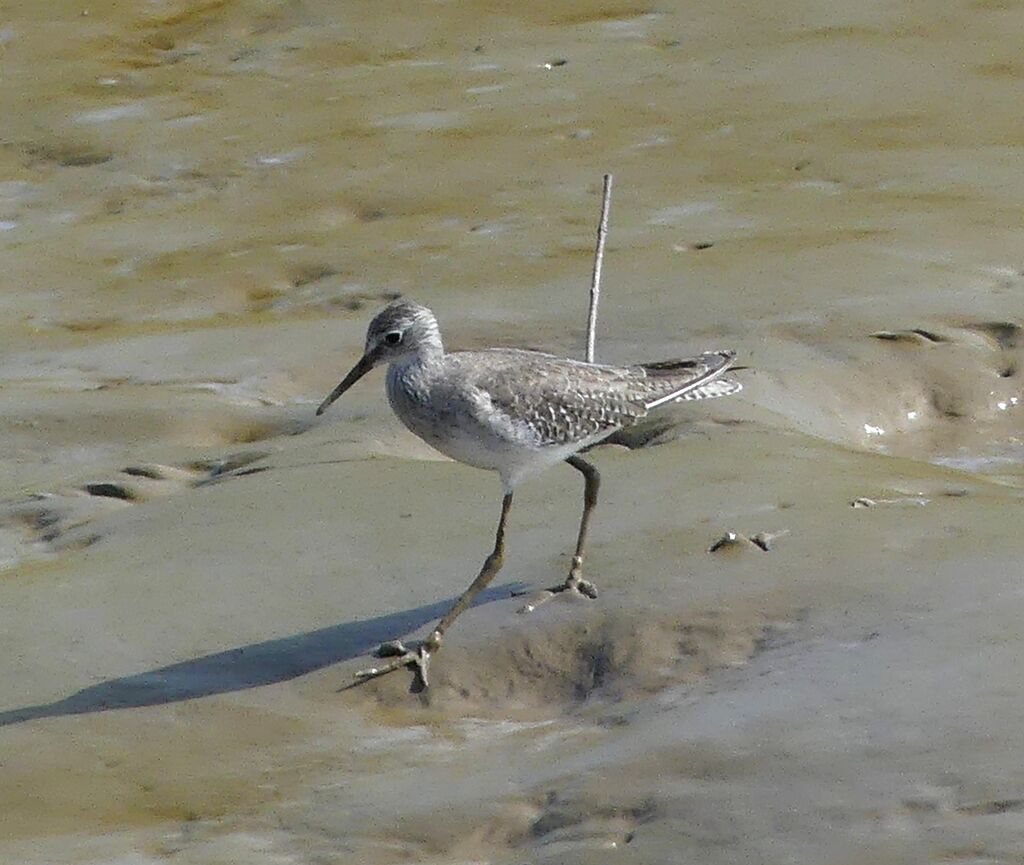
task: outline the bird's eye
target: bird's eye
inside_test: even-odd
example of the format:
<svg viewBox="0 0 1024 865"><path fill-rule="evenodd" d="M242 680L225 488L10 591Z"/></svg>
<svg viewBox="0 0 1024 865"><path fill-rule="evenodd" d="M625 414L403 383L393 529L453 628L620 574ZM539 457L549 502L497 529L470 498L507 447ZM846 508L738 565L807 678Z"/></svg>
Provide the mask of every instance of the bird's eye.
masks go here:
<svg viewBox="0 0 1024 865"><path fill-rule="evenodd" d="M384 340L387 345L395 346L401 343L403 336L402 332L398 331L393 331L385 334Z"/></svg>

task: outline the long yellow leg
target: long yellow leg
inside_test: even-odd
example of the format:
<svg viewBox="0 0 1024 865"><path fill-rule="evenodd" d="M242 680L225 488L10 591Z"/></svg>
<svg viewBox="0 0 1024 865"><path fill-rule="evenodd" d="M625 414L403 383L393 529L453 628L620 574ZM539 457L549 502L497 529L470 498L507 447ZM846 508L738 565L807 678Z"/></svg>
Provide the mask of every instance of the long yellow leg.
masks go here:
<svg viewBox="0 0 1024 865"><path fill-rule="evenodd" d="M487 587L502 567L504 558L504 538L506 522L512 502L512 491L504 496L493 549L486 559L478 575L440 620L427 640L414 650L407 650L398 642L384 644L379 653L385 656L395 655L394 659L384 666L356 672L357 680L361 682L384 675L404 667L412 667L417 671L419 681L414 686L428 687L428 668L430 656L440 649L444 635L457 618L468 608L477 595Z"/></svg>
<svg viewBox="0 0 1024 865"><path fill-rule="evenodd" d="M427 642L431 649L436 651L448 629L456 619L472 602L479 593L487 587L502 567L504 558L504 535L507 518L512 502L512 492L507 492L503 499L500 518L496 532L494 549L485 561L479 574L438 623Z"/></svg>
<svg viewBox="0 0 1024 865"><path fill-rule="evenodd" d="M573 557L570 572L563 584L543 590L520 609L521 613L531 612L561 592L572 591L592 599L597 597L597 590L595 586L582 578L582 569L585 545L591 514L597 503L600 480L599 472L594 466L577 455L567 457L566 462L581 472L585 478L584 499L584 507L579 529L575 553Z"/></svg>

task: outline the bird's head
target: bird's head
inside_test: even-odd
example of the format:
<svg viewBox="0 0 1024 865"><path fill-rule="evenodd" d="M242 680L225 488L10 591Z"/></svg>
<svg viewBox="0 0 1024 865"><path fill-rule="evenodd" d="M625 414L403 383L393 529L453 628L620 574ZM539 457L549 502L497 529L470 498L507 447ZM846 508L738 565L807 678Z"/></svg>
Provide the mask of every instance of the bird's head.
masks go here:
<svg viewBox="0 0 1024 865"><path fill-rule="evenodd" d="M393 363L405 357L443 350L437 322L431 310L423 306L407 300L398 300L386 307L370 323L367 330L363 356L341 382L322 403L317 410L317 416L375 366L386 363Z"/></svg>

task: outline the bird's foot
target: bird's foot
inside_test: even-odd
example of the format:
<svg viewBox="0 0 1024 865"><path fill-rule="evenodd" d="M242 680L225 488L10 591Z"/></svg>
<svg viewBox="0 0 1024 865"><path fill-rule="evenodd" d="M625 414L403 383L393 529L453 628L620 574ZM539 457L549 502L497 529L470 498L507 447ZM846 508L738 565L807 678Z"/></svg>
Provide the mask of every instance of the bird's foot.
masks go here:
<svg viewBox="0 0 1024 865"><path fill-rule="evenodd" d="M390 659L387 663L379 667L372 667L356 672L354 686L405 668L410 668L415 672L412 689L415 693L429 688L428 670L431 657L440 647L440 637L434 633L430 639L412 649L408 648L399 640L392 640L381 644L374 653L376 657Z"/></svg>
<svg viewBox="0 0 1024 865"><path fill-rule="evenodd" d="M581 573L582 562L578 557L574 557L572 570L566 580L560 585L543 590L531 598L518 612L523 614L532 612L557 595L568 592L590 599L596 599L598 594L596 586L592 583L582 578Z"/></svg>

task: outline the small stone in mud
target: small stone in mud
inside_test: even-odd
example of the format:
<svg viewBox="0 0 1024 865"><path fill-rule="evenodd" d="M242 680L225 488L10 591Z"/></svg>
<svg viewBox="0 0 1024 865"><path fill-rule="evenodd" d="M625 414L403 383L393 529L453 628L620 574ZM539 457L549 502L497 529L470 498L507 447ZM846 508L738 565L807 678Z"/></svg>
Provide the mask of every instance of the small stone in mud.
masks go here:
<svg viewBox="0 0 1024 865"><path fill-rule="evenodd" d="M769 552L773 548L775 540L790 533L788 528L777 532L759 532L751 536L732 531L727 532L717 540L708 548L708 552L713 553L723 550L755 547L764 552Z"/></svg>
<svg viewBox="0 0 1024 865"><path fill-rule="evenodd" d="M756 548L764 552L768 551L771 538L776 537L760 533L752 538L733 531L728 531L709 546L708 552L712 553L733 551L744 548Z"/></svg>
<svg viewBox="0 0 1024 865"><path fill-rule="evenodd" d="M989 815L1002 814L1024 810L1024 798L1016 797L1012 798L1003 798L977 802L960 804L955 808L960 814L982 815Z"/></svg>
<svg viewBox="0 0 1024 865"><path fill-rule="evenodd" d="M98 318L84 319L58 322L56 326L73 333L79 333L96 332L118 324L119 320L115 318L110 318L100 317Z"/></svg>
<svg viewBox="0 0 1024 865"><path fill-rule="evenodd" d="M91 495L101 497L113 498L128 501L134 500L135 496L127 489L119 484L105 482L101 483L93 483L85 485L84 490Z"/></svg>
<svg viewBox="0 0 1024 865"><path fill-rule="evenodd" d="M915 328L903 331L879 331L869 334L873 338L885 341L907 342L920 344L935 343L941 343L949 341L945 336L920 328Z"/></svg>
<svg viewBox="0 0 1024 865"><path fill-rule="evenodd" d="M873 507L879 505L897 505L924 506L928 504L929 499L923 496L906 495L892 498L874 499L867 497L858 497L851 502L850 506L854 508L862 508Z"/></svg>
<svg viewBox="0 0 1024 865"><path fill-rule="evenodd" d="M771 548L775 546L775 539L791 532L787 529L784 531L760 531L756 534L751 534L751 542L755 547L759 547L767 553L771 552Z"/></svg>
<svg viewBox="0 0 1024 865"><path fill-rule="evenodd" d="M165 478L165 474L155 467L145 466L130 466L123 469L123 473L131 476L142 477L154 480L161 480Z"/></svg>
<svg viewBox="0 0 1024 865"><path fill-rule="evenodd" d="M947 338L940 335L934 332L919 328L914 328L909 332L917 335L930 342L935 342L935 343L948 341Z"/></svg>
<svg viewBox="0 0 1024 865"><path fill-rule="evenodd" d="M338 275L339 271L330 265L324 264L317 265L307 265L299 269L292 278L292 285L297 288L305 286L333 276Z"/></svg>
<svg viewBox="0 0 1024 865"><path fill-rule="evenodd" d="M356 218L361 222L375 222L388 218L388 213L383 207L369 206L362 206L356 212Z"/></svg>
<svg viewBox="0 0 1024 865"><path fill-rule="evenodd" d="M708 553L714 553L728 547L742 544L740 537L736 532L729 531L711 544L708 549Z"/></svg>
<svg viewBox="0 0 1024 865"><path fill-rule="evenodd" d="M113 154L106 151L95 149L88 145L66 142L38 143L28 145L24 150L34 161L54 163L63 167L87 167L103 164L113 159Z"/></svg>

